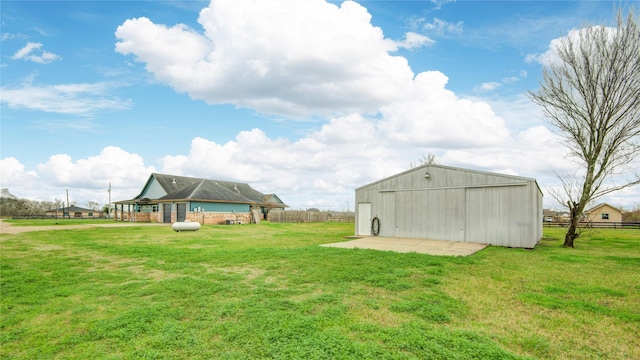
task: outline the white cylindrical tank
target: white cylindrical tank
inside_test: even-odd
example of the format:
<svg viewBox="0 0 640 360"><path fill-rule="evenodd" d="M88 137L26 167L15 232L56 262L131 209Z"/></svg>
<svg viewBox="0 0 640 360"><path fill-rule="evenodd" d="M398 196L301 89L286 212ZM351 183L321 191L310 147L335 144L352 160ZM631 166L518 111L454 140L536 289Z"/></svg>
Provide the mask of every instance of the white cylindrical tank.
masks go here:
<svg viewBox="0 0 640 360"><path fill-rule="evenodd" d="M176 222L172 224L172 229L177 232L184 231L198 231L201 227L200 223L198 222L192 222L188 220L186 220L182 222Z"/></svg>

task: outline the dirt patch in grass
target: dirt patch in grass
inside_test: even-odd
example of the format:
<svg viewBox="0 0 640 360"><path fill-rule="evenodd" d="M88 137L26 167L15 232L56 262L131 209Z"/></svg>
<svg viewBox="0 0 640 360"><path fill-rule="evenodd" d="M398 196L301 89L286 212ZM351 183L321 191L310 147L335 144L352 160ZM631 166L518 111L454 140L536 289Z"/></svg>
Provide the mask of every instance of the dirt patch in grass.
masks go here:
<svg viewBox="0 0 640 360"><path fill-rule="evenodd" d="M0 219L0 234L18 234L27 232L59 230L80 229L88 229L98 227L122 227L145 226L169 226L168 224L156 223L143 223L115 222L111 223L87 224L65 225L64 224L36 226L18 226Z"/></svg>
<svg viewBox="0 0 640 360"><path fill-rule="evenodd" d="M33 246L33 250L38 251L53 251L64 250L64 248L60 246L51 244L41 244L34 247Z"/></svg>
<svg viewBox="0 0 640 360"><path fill-rule="evenodd" d="M208 272L220 272L228 274L234 274L243 276L247 280L253 280L265 274L266 270L250 266L239 267L225 267L223 268L219 267L215 267L209 266L205 264Z"/></svg>

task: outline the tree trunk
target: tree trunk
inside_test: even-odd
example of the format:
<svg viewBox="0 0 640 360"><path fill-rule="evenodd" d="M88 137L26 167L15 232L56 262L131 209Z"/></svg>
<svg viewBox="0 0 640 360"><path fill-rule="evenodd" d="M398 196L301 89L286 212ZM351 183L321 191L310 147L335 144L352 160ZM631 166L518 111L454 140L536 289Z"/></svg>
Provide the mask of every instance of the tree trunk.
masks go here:
<svg viewBox="0 0 640 360"><path fill-rule="evenodd" d="M569 207L570 211L570 223L569 227L565 236L565 241L564 239L563 247L567 247L574 248L574 240L579 237L579 233L577 232L579 220L581 215L580 204L573 202L574 203L568 202Z"/></svg>
<svg viewBox="0 0 640 360"><path fill-rule="evenodd" d="M564 239L563 247L567 247L574 248L574 240L579 237L579 234L575 231L577 230L577 226L572 220L569 228L565 236L565 241Z"/></svg>

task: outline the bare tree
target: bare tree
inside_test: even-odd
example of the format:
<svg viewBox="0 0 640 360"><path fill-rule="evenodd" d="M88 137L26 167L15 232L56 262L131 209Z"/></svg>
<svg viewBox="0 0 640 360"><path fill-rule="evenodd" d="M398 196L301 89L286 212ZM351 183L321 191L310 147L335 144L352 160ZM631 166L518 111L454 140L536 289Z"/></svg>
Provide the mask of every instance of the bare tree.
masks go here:
<svg viewBox="0 0 640 360"><path fill-rule="evenodd" d="M92 201L88 201L87 204L88 208L92 210L99 210L100 208L100 204L98 202Z"/></svg>
<svg viewBox="0 0 640 360"><path fill-rule="evenodd" d="M631 210L625 211L623 213L622 218L623 222L640 222L640 203L638 203L634 205L634 206Z"/></svg>
<svg viewBox="0 0 640 360"><path fill-rule="evenodd" d="M576 228L588 203L606 194L640 183L640 176L636 173L633 178L614 181L614 177L629 172L629 166L640 153L640 32L638 19L631 8L626 17L618 10L616 27L590 26L571 33L556 44L555 50L559 59L545 65L539 90L529 93L530 98L541 107L550 124L555 127L563 138L571 156L580 166L579 177L561 177L564 194L562 203L568 207L571 218L563 247L574 247L574 240L580 235Z"/></svg>
<svg viewBox="0 0 640 360"><path fill-rule="evenodd" d="M428 165L433 165L437 164L437 160L435 154L430 153L426 156L423 154L421 158L418 161L418 163L411 162L410 164L410 168L414 168L420 166L430 164Z"/></svg>

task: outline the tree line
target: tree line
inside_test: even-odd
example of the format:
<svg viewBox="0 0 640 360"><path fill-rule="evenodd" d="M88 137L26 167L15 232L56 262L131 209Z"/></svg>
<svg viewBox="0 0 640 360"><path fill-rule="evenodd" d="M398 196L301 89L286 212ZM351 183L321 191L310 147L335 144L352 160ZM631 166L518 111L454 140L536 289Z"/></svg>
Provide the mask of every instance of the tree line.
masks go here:
<svg viewBox="0 0 640 360"><path fill-rule="evenodd" d="M0 199L0 216L4 217L18 215L44 215L48 211L59 209L68 206L64 201L57 199L51 201L29 200L31 199L18 198L3 190L3 195ZM98 211L107 212L106 205L101 207L99 203L90 201L87 205L86 208ZM75 201L70 203L70 205L78 205Z"/></svg>

